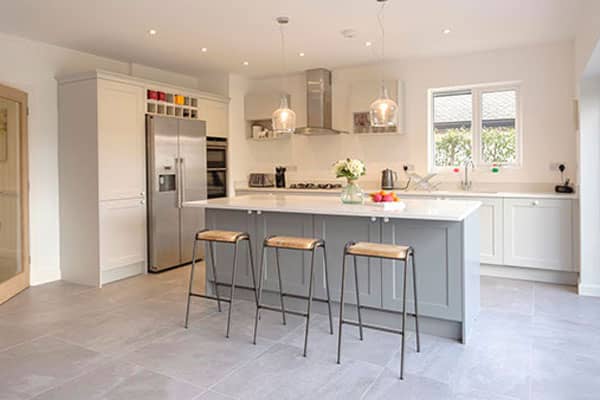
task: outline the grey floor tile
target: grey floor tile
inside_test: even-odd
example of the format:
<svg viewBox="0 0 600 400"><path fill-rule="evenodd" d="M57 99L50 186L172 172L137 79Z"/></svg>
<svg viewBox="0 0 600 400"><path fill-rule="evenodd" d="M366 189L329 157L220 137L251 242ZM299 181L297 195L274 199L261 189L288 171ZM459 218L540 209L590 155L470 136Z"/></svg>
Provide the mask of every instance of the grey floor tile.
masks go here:
<svg viewBox="0 0 600 400"><path fill-rule="evenodd" d="M134 317L130 315L117 312L109 312L98 315L88 316L65 324L57 331L53 335L64 340L101 353L117 355L130 351L162 336L180 329L179 325L155 317L141 316Z"/></svg>
<svg viewBox="0 0 600 400"><path fill-rule="evenodd" d="M257 335L260 339L264 338L270 341L278 341L293 331L300 326L304 324L304 318L292 315L288 315L286 320L287 324L283 326L281 314L262 309ZM256 307L254 302L242 300L234 301L231 320L231 335L253 336ZM190 324L191 330L198 331L210 330L224 335L226 328L228 304L223 303L222 313L216 313L204 319L198 320L191 320ZM216 308L216 304L212 304L212 306Z"/></svg>
<svg viewBox="0 0 600 400"><path fill-rule="evenodd" d="M0 399L25 399L57 386L69 380L106 361L106 357L102 356L98 353L73 345L52 337L44 337L39 339L16 346L0 353Z"/></svg>
<svg viewBox="0 0 600 400"><path fill-rule="evenodd" d="M178 327L184 327L186 303L182 302L169 301L161 299L147 299L139 302L132 302L116 309L116 313L127 315L131 318L148 318L153 319L158 323ZM191 322L200 320L217 312L216 304L213 301L196 298L192 298L190 306L190 314L189 319Z"/></svg>
<svg viewBox="0 0 600 400"><path fill-rule="evenodd" d="M237 398L218 393L214 391L210 390L208 390L193 400L238 400Z"/></svg>
<svg viewBox="0 0 600 400"><path fill-rule="evenodd" d="M455 393L464 394L476 390L523 399L529 398L531 380L530 375L532 356L532 344L506 340L493 339L486 342L467 344L450 379L450 383Z"/></svg>
<svg viewBox="0 0 600 400"><path fill-rule="evenodd" d="M584 325L573 321L558 319L544 315L537 315L533 317L532 331L531 335L535 344L553 348L571 353L600 359L600 328L592 325ZM600 308L598 314L600 317Z"/></svg>
<svg viewBox="0 0 600 400"><path fill-rule="evenodd" d="M500 310L504 312L512 312L527 315L533 315L534 307L534 283L527 281L505 279L489 277L481 277L481 307L485 309Z"/></svg>
<svg viewBox="0 0 600 400"><path fill-rule="evenodd" d="M19 324L11 324L5 323L0 320L0 352L8 348L31 340L48 334L47 330L42 328L21 325Z"/></svg>
<svg viewBox="0 0 600 400"><path fill-rule="evenodd" d="M459 361L466 350L466 346L455 340L421 334L421 351L417 353L413 335L407 337L405 353L405 372L410 374L435 380L444 383L450 384L453 375L458 365ZM387 368L395 368L399 371L400 353L398 351Z"/></svg>
<svg viewBox="0 0 600 400"><path fill-rule="evenodd" d="M455 397L449 385L441 382L422 377L406 374L404 380L400 380L396 369L392 370L386 368L383 374L380 375L363 397L364 400L386 400L391 399L414 400L451 400Z"/></svg>
<svg viewBox="0 0 600 400"><path fill-rule="evenodd" d="M578 296L575 287L536 283L534 291L534 311L536 315L543 315L550 318L561 319L578 323L584 325L591 325L600 328L600 318L597 317L600 313L600 298L585 296Z"/></svg>
<svg viewBox="0 0 600 400"><path fill-rule="evenodd" d="M462 394L459 394L454 397L454 400L518 400L517 398L511 397L475 390L470 392Z"/></svg>
<svg viewBox="0 0 600 400"><path fill-rule="evenodd" d="M532 385L532 400L597 400L600 396L600 362L599 358L586 357L569 352L543 346L534 345L532 372L533 376Z"/></svg>
<svg viewBox="0 0 600 400"><path fill-rule="evenodd" d="M366 329L364 331L364 340L360 341L358 329L346 324L343 329L342 354L342 360L358 360L381 366L385 366L399 349L401 337L397 335ZM309 356L318 358L332 362L336 362L337 346L338 319L334 317L334 335L330 335L328 317L323 315L315 315L315 320L309 332L308 351ZM285 343L297 347L301 352L304 344L304 329L297 329L281 341Z"/></svg>
<svg viewBox="0 0 600 400"><path fill-rule="evenodd" d="M127 363L118 363L114 362L89 372L56 388L52 389L37 396L34 400L75 400L79 399L102 400L191 400L205 390L147 370L139 366Z"/></svg>
<svg viewBox="0 0 600 400"><path fill-rule="evenodd" d="M182 329L176 333L159 339L124 356L124 360L136 363L148 369L201 386L207 386L222 378L239 365L258 356L272 344L264 339L256 345L251 344L251 337L247 336L232 335L229 339L225 338L222 332L217 333L209 330L201 331L195 331Z"/></svg>
<svg viewBox="0 0 600 400"><path fill-rule="evenodd" d="M214 386L215 391L243 399L308 399L312 398L325 399L359 399L361 395L375 379L383 368L371 364L350 360L340 365L334 363L302 356L295 347L277 343L257 359L246 364L231 374Z"/></svg>

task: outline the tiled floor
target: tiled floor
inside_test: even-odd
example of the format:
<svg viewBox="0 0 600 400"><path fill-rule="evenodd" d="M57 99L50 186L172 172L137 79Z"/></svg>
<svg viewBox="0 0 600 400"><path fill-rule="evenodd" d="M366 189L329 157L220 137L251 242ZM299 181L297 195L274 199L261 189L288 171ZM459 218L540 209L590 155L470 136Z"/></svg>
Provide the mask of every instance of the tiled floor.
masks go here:
<svg viewBox="0 0 600 400"><path fill-rule="evenodd" d="M217 313L215 304L205 300L193 299L190 330L182 327L188 269L183 268L158 275L141 276L96 289L58 282L31 288L0 307L0 399L185 399L208 400L247 399L416 399L421 400L600 399L600 299L579 297L568 287L482 277L482 310L472 342L466 346L450 340L424 335L422 353L414 353L414 337L409 337L406 363L407 375L403 382L397 379L399 337L367 330L365 342L359 342L355 330L349 328L344 331L344 363L335 365L335 336L329 336L327 318L317 315L311 330L308 358L302 358L303 320L289 316L287 327L280 325L280 315L267 312L263 315L257 347L251 344L254 304L241 301L234 307L231 339L224 339L226 313Z"/></svg>

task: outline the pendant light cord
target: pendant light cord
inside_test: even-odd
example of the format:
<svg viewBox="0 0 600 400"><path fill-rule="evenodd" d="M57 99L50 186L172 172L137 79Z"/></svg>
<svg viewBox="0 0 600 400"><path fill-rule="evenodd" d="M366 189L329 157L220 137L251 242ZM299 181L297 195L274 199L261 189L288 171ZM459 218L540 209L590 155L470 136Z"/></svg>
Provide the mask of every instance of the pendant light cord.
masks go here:
<svg viewBox="0 0 600 400"><path fill-rule="evenodd" d="M281 48L281 57L282 65L281 63L282 71L281 79L282 89L282 96L286 96L285 89L286 91L286 81L285 77L286 73L285 48L284 23L280 23L279 26L280 30Z"/></svg>
<svg viewBox="0 0 600 400"><path fill-rule="evenodd" d="M380 59L381 69L381 84L384 88L384 82L385 74L384 70L385 48L385 38L384 15L384 9L386 4L385 0L381 2L381 6L379 11L377 17L378 22L381 33L381 55Z"/></svg>

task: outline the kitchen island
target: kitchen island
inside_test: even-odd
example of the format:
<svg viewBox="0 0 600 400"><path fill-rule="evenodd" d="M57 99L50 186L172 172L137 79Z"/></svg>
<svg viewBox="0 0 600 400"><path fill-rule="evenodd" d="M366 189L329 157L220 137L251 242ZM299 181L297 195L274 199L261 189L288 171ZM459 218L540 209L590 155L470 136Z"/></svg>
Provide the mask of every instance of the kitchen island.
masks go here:
<svg viewBox="0 0 600 400"><path fill-rule="evenodd" d="M385 210L382 206L369 203L362 205L343 205L338 198L290 195L248 195L204 201L186 202L184 206L206 208L206 228L249 232L252 239L254 263L258 269L262 240L270 235L317 237L326 241L331 292L334 302L339 300L343 248L347 241L364 241L380 243L409 245L415 248L420 319L423 332L467 341L473 322L479 311L479 201L405 200L406 208L402 210ZM360 302L369 307L362 317L374 323L399 327L400 319L397 315L379 312L382 308L397 311L402 310L402 268L396 261L358 258ZM281 251L281 263L284 292L305 296L308 291L310 253L294 251ZM230 282L233 253L231 248L221 244L216 250L215 256L219 270L219 282ZM267 294L277 288L274 252L268 252L268 267L263 283L265 301L276 303L277 298ZM243 287L252 285L247 252L240 251L238 281ZM315 294L316 298L325 298L325 290L323 265L317 257ZM349 304L355 299L352 269L348 269L345 298ZM290 299L290 307L305 307L302 302L294 302ZM346 307L347 315L353 315L354 307ZM411 299L407 304L408 311L414 309ZM208 292L213 285L206 284ZM413 298L409 288L408 299Z"/></svg>

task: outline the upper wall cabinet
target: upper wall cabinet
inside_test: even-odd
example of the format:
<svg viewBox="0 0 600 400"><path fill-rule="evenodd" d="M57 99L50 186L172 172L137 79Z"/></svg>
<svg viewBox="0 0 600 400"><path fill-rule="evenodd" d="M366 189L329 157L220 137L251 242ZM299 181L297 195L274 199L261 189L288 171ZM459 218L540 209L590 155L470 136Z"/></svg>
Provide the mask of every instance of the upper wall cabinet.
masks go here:
<svg viewBox="0 0 600 400"><path fill-rule="evenodd" d="M228 104L217 101L203 99L199 99L198 104L199 120L206 120L207 130L207 136L218 137L228 137Z"/></svg>
<svg viewBox="0 0 600 400"><path fill-rule="evenodd" d="M277 92L271 92L269 93L250 93L245 96L245 120L248 121L270 120L274 111L279 108L281 96L281 93ZM288 103L291 108L291 99L288 94Z"/></svg>

